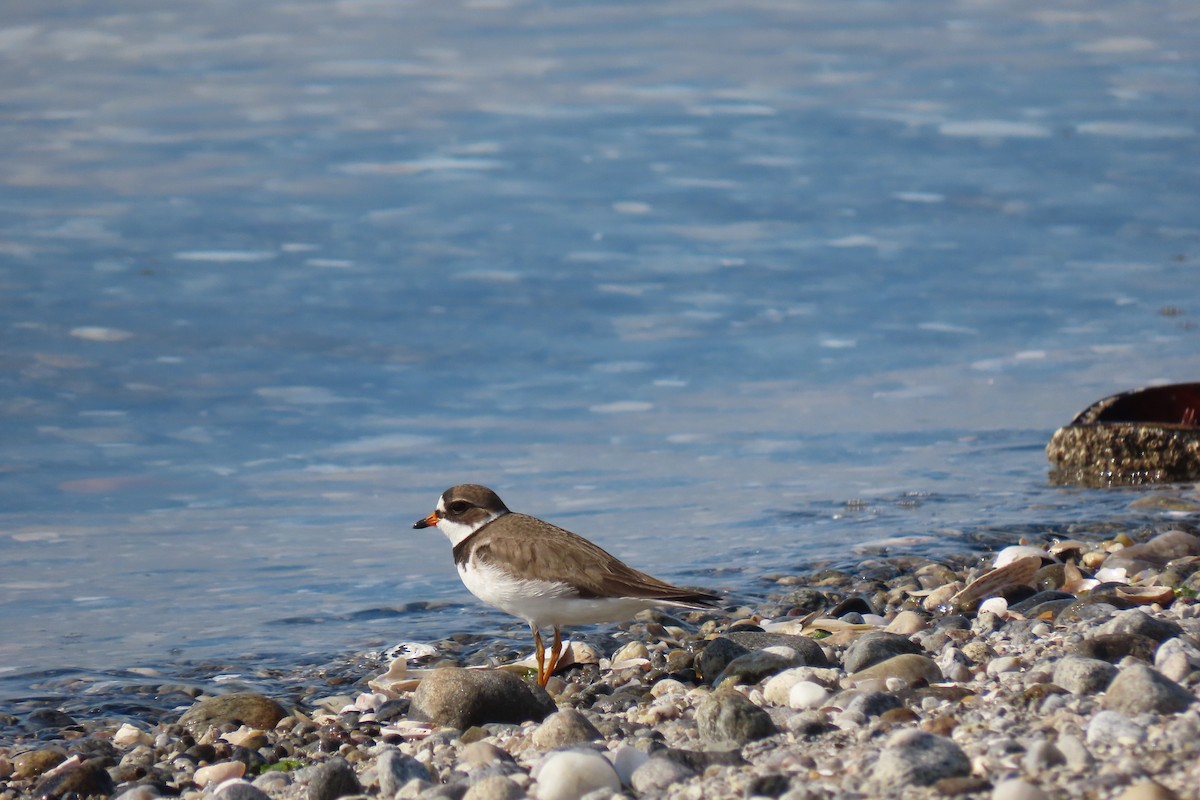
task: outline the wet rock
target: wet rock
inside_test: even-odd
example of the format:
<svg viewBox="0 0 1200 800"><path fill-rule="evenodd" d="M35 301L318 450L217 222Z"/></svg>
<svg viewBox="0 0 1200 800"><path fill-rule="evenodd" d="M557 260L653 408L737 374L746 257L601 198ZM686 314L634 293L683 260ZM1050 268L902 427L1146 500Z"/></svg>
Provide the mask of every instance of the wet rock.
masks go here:
<svg viewBox="0 0 1200 800"><path fill-rule="evenodd" d="M883 632L866 634L854 640L847 648L843 657L843 667L849 673L855 673L899 655L920 653L922 648L905 636Z"/></svg>
<svg viewBox="0 0 1200 800"><path fill-rule="evenodd" d="M100 760L96 759L81 761L76 757L72 757L44 775L36 784L33 791L34 797L56 799L70 795L85 797L96 795L110 795L116 790L112 779Z"/></svg>
<svg viewBox="0 0 1200 800"><path fill-rule="evenodd" d="M179 724L200 734L209 727L229 724L238 725L244 724L254 728L266 730L273 727L289 713L278 703L264 696L250 693L237 693L211 697L201 701L188 710L179 720Z"/></svg>
<svg viewBox="0 0 1200 800"><path fill-rule="evenodd" d="M633 772L630 785L638 795L642 795L662 791L674 784L690 778L695 774L693 770L681 763L667 758L653 757L640 766Z"/></svg>
<svg viewBox="0 0 1200 800"><path fill-rule="evenodd" d="M512 673L498 670L471 670L451 667L438 669L426 676L414 693L410 713L413 719L429 721L441 726L465 730L469 727L493 722L508 723L519 723L530 720L541 720L557 709L555 704L543 690L535 689Z"/></svg>
<svg viewBox="0 0 1200 800"><path fill-rule="evenodd" d="M410 781L416 779L432 781L428 768L415 758L393 747L389 747L382 752L378 760L376 769L380 787L380 792L385 796L391 796Z"/></svg>
<svg viewBox="0 0 1200 800"><path fill-rule="evenodd" d="M1150 667L1139 663L1134 663L1122 669L1109 686L1102 703L1104 708L1132 715L1149 712L1162 714L1176 713L1184 710L1197 699L1191 692Z"/></svg>
<svg viewBox="0 0 1200 800"><path fill-rule="evenodd" d="M1042 590L1021 601L1009 606L1009 611L1028 617L1038 616L1031 610L1048 603L1061 603L1063 608L1076 600L1075 596L1065 592L1053 590ZM1052 565L1061 571L1063 565Z"/></svg>
<svg viewBox="0 0 1200 800"><path fill-rule="evenodd" d="M885 787L910 786L928 786L946 778L970 776L971 762L965 752L950 739L921 731L908 729L892 735L883 749L875 765L872 777L877 785Z"/></svg>
<svg viewBox="0 0 1200 800"><path fill-rule="evenodd" d="M1180 626L1170 621L1150 616L1137 608L1117 612L1109 621L1100 626L1097 630L1097 635L1114 634L1131 634L1147 637L1159 643L1182 634Z"/></svg>
<svg viewBox="0 0 1200 800"><path fill-rule="evenodd" d="M1105 661L1077 656L1066 656L1054 665L1053 683L1076 695L1086 695L1101 692L1107 688L1117 673L1117 668Z"/></svg>
<svg viewBox="0 0 1200 800"><path fill-rule="evenodd" d="M203 789L211 784L218 784L231 779L241 778L245 774L246 765L239 761L224 761L205 766L196 770L192 777L192 781Z"/></svg>
<svg viewBox="0 0 1200 800"><path fill-rule="evenodd" d="M1094 635L1070 648L1070 652L1086 658L1097 659L1111 663L1116 663L1129 656L1148 662L1152 662L1159 642L1147 636L1129 633L1109 633Z"/></svg>
<svg viewBox="0 0 1200 800"><path fill-rule="evenodd" d="M718 689L700 702L696 710L695 717L698 733L702 741L717 744L730 744L738 746L773 735L778 731L769 714L737 691L726 689Z"/></svg>
<svg viewBox="0 0 1200 800"><path fill-rule="evenodd" d="M40 731L48 729L69 727L76 724L76 720L68 714L60 710L51 708L34 709L25 719L24 727L32 731Z"/></svg>
<svg viewBox="0 0 1200 800"><path fill-rule="evenodd" d="M57 747L47 747L22 753L14 757L12 764L13 774L18 778L33 778L41 775L66 760L67 756L65 751Z"/></svg>
<svg viewBox="0 0 1200 800"><path fill-rule="evenodd" d="M541 750L550 750L563 748L575 744L602 739L602 735L582 713L574 709L563 709L552 714L544 720L533 734L532 739L534 746Z"/></svg>
<svg viewBox="0 0 1200 800"><path fill-rule="evenodd" d="M615 793L621 790L619 777L610 762L601 755L593 751L560 751L549 756L540 766L536 774L538 800L577 800L590 792L601 790Z"/></svg>
<svg viewBox="0 0 1200 800"><path fill-rule="evenodd" d="M344 758L336 757L313 768L309 778L307 796L308 800L335 800L342 797L361 793L363 789L354 770Z"/></svg>
<svg viewBox="0 0 1200 800"><path fill-rule="evenodd" d="M910 686L920 682L935 683L943 680L943 674L935 661L926 656L915 654L902 654L876 664L849 676L848 680L852 685L871 680L884 680L895 677Z"/></svg>
<svg viewBox="0 0 1200 800"><path fill-rule="evenodd" d="M1133 544L1114 553L1105 561L1105 567L1127 569L1131 576L1147 566L1162 567L1174 559L1200 555L1200 538L1181 530L1172 530L1160 534L1143 543Z"/></svg>
<svg viewBox="0 0 1200 800"><path fill-rule="evenodd" d="M490 775L470 785L463 796L463 800L518 800L526 796L524 790L510 779L502 775Z"/></svg>

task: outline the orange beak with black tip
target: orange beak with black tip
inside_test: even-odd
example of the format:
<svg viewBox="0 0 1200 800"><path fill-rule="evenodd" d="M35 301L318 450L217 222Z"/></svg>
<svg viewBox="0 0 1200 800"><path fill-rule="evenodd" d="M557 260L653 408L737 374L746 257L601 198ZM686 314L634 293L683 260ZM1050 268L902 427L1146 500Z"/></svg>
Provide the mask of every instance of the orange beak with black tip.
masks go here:
<svg viewBox="0 0 1200 800"><path fill-rule="evenodd" d="M439 518L436 510L427 516L413 523L413 529L421 529L438 525Z"/></svg>

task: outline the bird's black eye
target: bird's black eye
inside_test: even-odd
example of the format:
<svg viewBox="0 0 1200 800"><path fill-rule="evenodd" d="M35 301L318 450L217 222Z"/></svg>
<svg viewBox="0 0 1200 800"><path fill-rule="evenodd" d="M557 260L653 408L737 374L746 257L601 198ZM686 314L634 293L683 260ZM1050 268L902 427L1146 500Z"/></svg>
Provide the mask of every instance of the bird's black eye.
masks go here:
<svg viewBox="0 0 1200 800"><path fill-rule="evenodd" d="M469 510L470 506L468 502L461 500L457 500L449 504L448 509L453 514L462 514Z"/></svg>

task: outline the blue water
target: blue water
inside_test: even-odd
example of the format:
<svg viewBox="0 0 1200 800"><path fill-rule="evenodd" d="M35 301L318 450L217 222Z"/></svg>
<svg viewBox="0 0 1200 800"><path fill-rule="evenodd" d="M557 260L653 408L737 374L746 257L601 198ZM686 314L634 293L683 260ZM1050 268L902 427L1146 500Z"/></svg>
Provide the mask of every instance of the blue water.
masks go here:
<svg viewBox="0 0 1200 800"><path fill-rule="evenodd" d="M1200 64L1195 3L1171 0L1145 7L1105 1L1055 10L1042 3L539 3L514 0L413 4L351 0L120 4L120 9L41 0L7 4L0 20L0 560L0 680L11 698L56 669L115 670L247 657L281 663L463 632L524 633L464 592L440 533L410 529L451 483L486 482L517 509L559 522L659 576L752 599L770 590L761 576L890 552L961 553L1021 537L1163 523L1162 513L1130 505L1146 493L1053 487L1042 449L1052 431L1098 397L1137 386L1200 376L1200 225Z"/></svg>

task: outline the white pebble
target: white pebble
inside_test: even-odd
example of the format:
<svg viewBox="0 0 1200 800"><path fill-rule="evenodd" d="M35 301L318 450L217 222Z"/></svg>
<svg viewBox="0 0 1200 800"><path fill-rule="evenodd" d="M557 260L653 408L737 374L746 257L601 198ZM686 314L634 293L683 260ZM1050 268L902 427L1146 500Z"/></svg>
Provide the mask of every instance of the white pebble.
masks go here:
<svg viewBox="0 0 1200 800"><path fill-rule="evenodd" d="M621 781L613 765L599 753L592 751L560 751L549 756L541 765L536 777L538 786L537 795L540 800L575 800L595 790L604 789L615 793L621 790Z"/></svg>
<svg viewBox="0 0 1200 800"><path fill-rule="evenodd" d="M1019 658L1011 656L995 658L989 661L986 669L987 675L992 676L998 675L1002 673L1013 672L1019 670L1022 664Z"/></svg>
<svg viewBox="0 0 1200 800"><path fill-rule="evenodd" d="M242 761L228 761L213 764L196 769L192 777L192 781L202 788L211 784L221 783L228 780L241 778L245 774L246 766Z"/></svg>
<svg viewBox="0 0 1200 800"><path fill-rule="evenodd" d="M818 708L822 706L831 694L823 687L811 681L799 681L793 685L789 691L787 705L791 708L800 710Z"/></svg>
<svg viewBox="0 0 1200 800"><path fill-rule="evenodd" d="M115 745L122 747L126 747L138 744L151 744L154 738L150 736L151 735L128 723L124 723L115 733L112 740Z"/></svg>
<svg viewBox="0 0 1200 800"><path fill-rule="evenodd" d="M626 786L631 785L632 775L635 770L649 760L650 756L644 751L623 743L616 750L605 753L606 758L610 760L622 784Z"/></svg>

